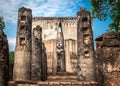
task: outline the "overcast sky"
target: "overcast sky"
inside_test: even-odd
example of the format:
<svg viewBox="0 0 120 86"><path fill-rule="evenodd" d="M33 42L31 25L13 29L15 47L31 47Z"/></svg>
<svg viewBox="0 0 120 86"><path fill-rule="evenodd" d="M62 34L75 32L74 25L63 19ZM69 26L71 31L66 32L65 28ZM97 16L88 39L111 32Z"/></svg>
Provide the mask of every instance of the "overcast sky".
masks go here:
<svg viewBox="0 0 120 86"><path fill-rule="evenodd" d="M33 17L40 17L38 16L42 17L42 16L46 17L50 16L50 17L54 16L57 17L62 17L60 16L65 17L69 16L73 17L76 16L77 11L79 11L81 7L83 7L87 8L87 10L91 11L91 9L90 0L0 0L0 16L4 16L3 17L5 21L6 26L4 31L6 34L8 38L9 45L10 51L14 50L16 41L16 33L17 25L18 9L23 6L28 8L32 9L32 13ZM100 21L96 19L95 18L93 24L94 34L94 38L95 38L100 35L104 33L108 28L108 24L110 23L110 19L109 19L105 22Z"/></svg>

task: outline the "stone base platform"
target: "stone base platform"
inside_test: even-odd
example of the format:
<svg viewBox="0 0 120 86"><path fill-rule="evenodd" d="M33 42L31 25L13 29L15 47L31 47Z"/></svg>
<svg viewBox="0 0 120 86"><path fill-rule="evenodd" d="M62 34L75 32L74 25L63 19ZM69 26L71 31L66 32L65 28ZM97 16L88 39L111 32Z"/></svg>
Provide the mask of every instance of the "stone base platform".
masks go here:
<svg viewBox="0 0 120 86"><path fill-rule="evenodd" d="M93 81L89 82L85 82L75 81L64 81L60 80L62 81L37 81L39 82L31 81L9 81L9 86L98 86L98 83L96 82L91 82Z"/></svg>
<svg viewBox="0 0 120 86"><path fill-rule="evenodd" d="M55 80L60 81L62 80L63 81L70 81L68 80L72 81L70 80L74 81L72 80L77 80L77 75L48 75L47 80L50 81L57 81Z"/></svg>

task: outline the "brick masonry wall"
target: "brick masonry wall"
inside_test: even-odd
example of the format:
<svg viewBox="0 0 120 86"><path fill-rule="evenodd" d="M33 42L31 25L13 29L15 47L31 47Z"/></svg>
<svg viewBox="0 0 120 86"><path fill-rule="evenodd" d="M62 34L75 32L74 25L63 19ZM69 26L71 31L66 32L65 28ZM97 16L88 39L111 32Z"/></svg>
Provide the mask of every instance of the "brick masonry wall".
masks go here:
<svg viewBox="0 0 120 86"><path fill-rule="evenodd" d="M96 47L97 45L96 52L96 57L97 69L99 77L98 80L100 84L100 86L120 86L120 34L118 33L113 32L109 32L104 34L103 35L98 37L96 40Z"/></svg>
<svg viewBox="0 0 120 86"><path fill-rule="evenodd" d="M44 40L57 39L57 32L60 22L61 24L62 30L63 32L64 40L68 39L72 39L77 40L77 17L57 17L59 18L55 17L34 17L32 20L32 29L38 25L41 26L42 30L42 39Z"/></svg>
<svg viewBox="0 0 120 86"><path fill-rule="evenodd" d="M7 84L9 77L8 78L9 74L9 55L8 42L7 37L1 29L0 32L0 86L9 86Z"/></svg>

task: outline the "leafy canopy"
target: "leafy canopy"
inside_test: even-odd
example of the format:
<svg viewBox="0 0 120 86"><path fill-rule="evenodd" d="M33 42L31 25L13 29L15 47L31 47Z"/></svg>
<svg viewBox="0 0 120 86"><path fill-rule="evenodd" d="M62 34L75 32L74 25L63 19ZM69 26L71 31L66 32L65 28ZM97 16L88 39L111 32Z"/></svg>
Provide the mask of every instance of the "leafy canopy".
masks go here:
<svg viewBox="0 0 120 86"><path fill-rule="evenodd" d="M3 30L5 28L5 24L3 19L4 18L0 16L0 30Z"/></svg>
<svg viewBox="0 0 120 86"><path fill-rule="evenodd" d="M91 0L92 10L92 15L94 18L98 18L99 20L104 21L109 17L110 17L112 21L109 25L109 30L111 31L120 32L120 0Z"/></svg>

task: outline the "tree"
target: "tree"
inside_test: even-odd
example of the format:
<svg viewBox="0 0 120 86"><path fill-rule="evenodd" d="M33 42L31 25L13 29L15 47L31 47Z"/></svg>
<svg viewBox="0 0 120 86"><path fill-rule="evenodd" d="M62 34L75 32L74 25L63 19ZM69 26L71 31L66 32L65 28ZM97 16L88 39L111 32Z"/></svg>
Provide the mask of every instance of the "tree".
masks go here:
<svg viewBox="0 0 120 86"><path fill-rule="evenodd" d="M120 0L91 0L92 10L92 15L94 18L98 18L100 20L104 21L109 17L110 17L112 21L109 25L109 30L111 31L120 32Z"/></svg>
<svg viewBox="0 0 120 86"><path fill-rule="evenodd" d="M3 19L4 18L0 16L0 30L1 30L5 28L5 24Z"/></svg>
<svg viewBox="0 0 120 86"><path fill-rule="evenodd" d="M10 64L14 64L14 51L10 51L9 54L9 62Z"/></svg>

